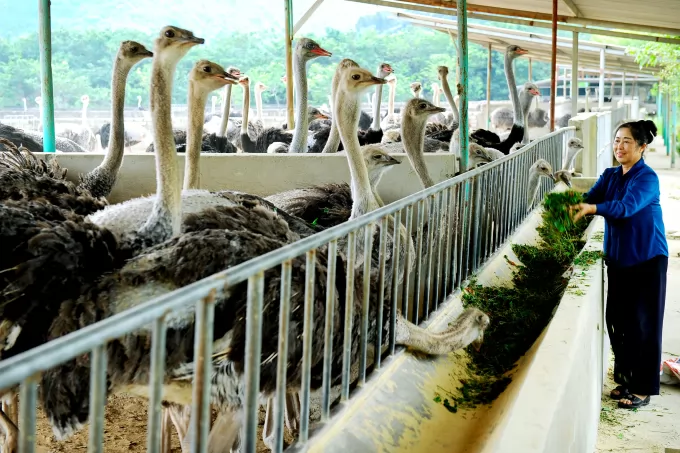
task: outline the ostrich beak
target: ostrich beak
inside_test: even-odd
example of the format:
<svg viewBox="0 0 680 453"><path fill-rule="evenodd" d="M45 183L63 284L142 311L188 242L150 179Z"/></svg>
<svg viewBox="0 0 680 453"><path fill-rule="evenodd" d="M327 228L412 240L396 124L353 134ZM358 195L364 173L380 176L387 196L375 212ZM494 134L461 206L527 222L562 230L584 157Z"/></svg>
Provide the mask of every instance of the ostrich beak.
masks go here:
<svg viewBox="0 0 680 453"><path fill-rule="evenodd" d="M481 348L483 341L483 332L480 332L480 333L477 339L474 340L471 344L476 351L477 351L478 353Z"/></svg>
<svg viewBox="0 0 680 453"><path fill-rule="evenodd" d="M371 80L374 84L383 84L387 83L387 80L383 78L380 78L373 76L372 75Z"/></svg>
<svg viewBox="0 0 680 453"><path fill-rule="evenodd" d="M394 165L399 164L402 162L389 155L388 154L385 158L385 164L388 165Z"/></svg>
<svg viewBox="0 0 680 453"><path fill-rule="evenodd" d="M555 174L550 173L549 176L553 181L554 182L556 183L557 181L554 175Z"/></svg>
<svg viewBox="0 0 680 453"><path fill-rule="evenodd" d="M446 109L441 107L435 107L430 109L431 114L433 114L442 113L446 111Z"/></svg>
<svg viewBox="0 0 680 453"><path fill-rule="evenodd" d="M318 113L315 117L317 119L331 119L328 116L322 113Z"/></svg>
<svg viewBox="0 0 680 453"><path fill-rule="evenodd" d="M332 56L332 53L320 47L318 47L311 50L310 51L315 54L321 56Z"/></svg>
<svg viewBox="0 0 680 453"><path fill-rule="evenodd" d="M179 38L180 40L190 44L203 44L205 43L205 39L193 36L187 36Z"/></svg>
<svg viewBox="0 0 680 453"><path fill-rule="evenodd" d="M528 53L530 52L526 49L520 47L514 52L520 55L523 55Z"/></svg>
<svg viewBox="0 0 680 453"><path fill-rule="evenodd" d="M148 50L143 50L145 51L140 51L139 54L140 55L144 57L153 57L153 52Z"/></svg>

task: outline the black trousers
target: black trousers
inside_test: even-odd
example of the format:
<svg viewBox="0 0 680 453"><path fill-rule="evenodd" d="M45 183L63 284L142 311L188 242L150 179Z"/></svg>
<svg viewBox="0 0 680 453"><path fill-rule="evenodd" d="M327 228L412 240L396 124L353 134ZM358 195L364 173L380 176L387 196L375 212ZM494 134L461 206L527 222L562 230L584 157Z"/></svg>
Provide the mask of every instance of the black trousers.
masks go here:
<svg viewBox="0 0 680 453"><path fill-rule="evenodd" d="M634 266L621 268L613 266L608 266L608 292L606 312L606 319L609 336L615 359L614 370L614 381L627 388L629 392L641 395L659 395L659 375L662 347L662 330L665 304L668 257L660 255Z"/></svg>

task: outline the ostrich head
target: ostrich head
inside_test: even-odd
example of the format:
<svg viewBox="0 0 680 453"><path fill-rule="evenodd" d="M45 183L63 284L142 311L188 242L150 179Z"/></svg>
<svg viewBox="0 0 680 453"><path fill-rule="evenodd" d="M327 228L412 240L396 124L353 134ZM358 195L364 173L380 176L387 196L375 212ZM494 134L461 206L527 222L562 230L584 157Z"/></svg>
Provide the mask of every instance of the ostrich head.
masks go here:
<svg viewBox="0 0 680 453"><path fill-rule="evenodd" d="M250 87L249 78L247 75L243 75L238 79L238 83L245 88L249 88Z"/></svg>
<svg viewBox="0 0 680 453"><path fill-rule="evenodd" d="M573 151L578 152L584 149L583 143L582 142L579 138L575 137L572 137L567 143L567 147L570 152L573 150Z"/></svg>
<svg viewBox="0 0 680 453"><path fill-rule="evenodd" d="M318 43L311 39L302 37L297 42L295 51L297 55L301 56L305 61L310 60L317 58L321 56L332 56L332 53L327 51L321 47Z"/></svg>
<svg viewBox="0 0 680 453"><path fill-rule="evenodd" d="M194 36L193 32L174 26L166 26L161 30L160 34L156 39L154 45L155 51L165 50L160 58L173 60L177 61L184 57L191 48L199 44L203 44L206 40Z"/></svg>
<svg viewBox="0 0 680 453"><path fill-rule="evenodd" d="M471 310L468 314L474 329L475 327L478 331L478 335L476 339L471 342L471 344L475 349L475 350L479 351L483 342L484 332L490 324L490 319L488 315L480 310L473 307L466 310L466 311Z"/></svg>
<svg viewBox="0 0 680 453"><path fill-rule="evenodd" d="M226 69L226 72L230 74L238 79L241 75L241 71L238 68L231 66Z"/></svg>
<svg viewBox="0 0 680 453"><path fill-rule="evenodd" d="M530 173L540 176L548 177L555 182L556 180L553 171L552 167L549 162L541 158L536 161L530 168Z"/></svg>
<svg viewBox="0 0 680 453"><path fill-rule="evenodd" d="M383 78L384 78L393 73L394 71L389 63L382 63L380 66L378 73L378 77Z"/></svg>
<svg viewBox="0 0 680 453"><path fill-rule="evenodd" d="M395 165L402 163L390 155L380 147L375 145L370 145L362 148L362 153L367 166L368 172L372 179L377 176L381 176L386 171L390 169Z"/></svg>
<svg viewBox="0 0 680 453"><path fill-rule="evenodd" d="M310 122L317 119L329 119L329 116L328 116L315 107L310 106L309 108L308 106L308 114L309 120Z"/></svg>
<svg viewBox="0 0 680 453"><path fill-rule="evenodd" d="M533 96L540 96L540 91L538 87L534 83L530 82L526 82L523 86L523 90L527 92L529 94Z"/></svg>
<svg viewBox="0 0 680 453"><path fill-rule="evenodd" d="M438 107L425 99L413 98L406 103L402 113L403 118L409 117L414 124L415 127L419 130L425 127L425 124L430 115L445 112L445 108Z"/></svg>
<svg viewBox="0 0 680 453"><path fill-rule="evenodd" d="M89 100L90 100L88 95L86 94L84 95L82 95L80 99L81 102L86 105L89 104Z"/></svg>
<svg viewBox="0 0 680 453"><path fill-rule="evenodd" d="M254 88L256 93L259 94L263 92L267 89L267 86L261 82L256 82L255 86Z"/></svg>
<svg viewBox="0 0 680 453"><path fill-rule="evenodd" d="M524 49L521 47L517 45L509 45L506 49L507 54L509 54L512 59L516 58L520 56L528 53L528 50Z"/></svg>
<svg viewBox="0 0 680 453"><path fill-rule="evenodd" d="M281 78L281 80L283 83L287 83L287 76L284 74Z"/></svg>
<svg viewBox="0 0 680 453"><path fill-rule="evenodd" d="M144 59L153 57L153 52L149 51L145 46L135 41L128 40L121 42L117 56L117 59L123 60L127 60L129 64L133 65Z"/></svg>
<svg viewBox="0 0 680 453"><path fill-rule="evenodd" d="M199 84L198 86L207 93L218 89L226 85L233 85L237 83L238 78L230 74L220 65L208 60L203 59L196 62L190 72L189 77L190 82Z"/></svg>
<svg viewBox="0 0 680 453"><path fill-rule="evenodd" d="M572 186L572 173L568 170L559 170L553 173L553 179L557 182L562 182L571 188Z"/></svg>
<svg viewBox="0 0 680 453"><path fill-rule="evenodd" d="M476 167L480 164L488 163L494 160L492 155L482 146L476 143L470 142L468 149L469 161L472 168Z"/></svg>
<svg viewBox="0 0 680 453"><path fill-rule="evenodd" d="M420 94L422 90L422 84L419 82L414 82L410 84L410 89L414 97L419 97Z"/></svg>
<svg viewBox="0 0 680 453"><path fill-rule="evenodd" d="M438 74L438 78L439 80L443 80L448 76L449 70L447 66L438 66L437 70Z"/></svg>
<svg viewBox="0 0 680 453"><path fill-rule="evenodd" d="M389 83L386 79L373 76L368 70L360 67L346 67L343 72L343 77L341 80L341 84L343 84L348 92L354 94L360 94L370 87L375 85Z"/></svg>

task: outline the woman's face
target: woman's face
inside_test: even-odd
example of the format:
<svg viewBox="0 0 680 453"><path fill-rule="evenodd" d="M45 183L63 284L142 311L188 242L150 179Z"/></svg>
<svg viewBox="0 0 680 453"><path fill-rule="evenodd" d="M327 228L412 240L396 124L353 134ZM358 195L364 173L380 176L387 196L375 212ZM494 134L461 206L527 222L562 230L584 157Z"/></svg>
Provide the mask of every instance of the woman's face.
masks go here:
<svg viewBox="0 0 680 453"><path fill-rule="evenodd" d="M640 160L644 147L639 146L632 136L630 129L626 128L620 128L616 134L613 145L613 150L616 160L623 165L629 166L634 164Z"/></svg>

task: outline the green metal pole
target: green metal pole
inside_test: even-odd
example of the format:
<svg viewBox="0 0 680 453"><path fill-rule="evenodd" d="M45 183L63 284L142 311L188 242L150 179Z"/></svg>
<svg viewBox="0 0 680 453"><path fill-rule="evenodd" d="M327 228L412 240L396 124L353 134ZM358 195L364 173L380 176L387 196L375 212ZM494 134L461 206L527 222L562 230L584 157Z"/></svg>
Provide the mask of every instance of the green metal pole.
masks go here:
<svg viewBox="0 0 680 453"><path fill-rule="evenodd" d="M671 152L673 134L671 128L672 130L672 105L671 94L670 89L666 96L666 118L665 122L666 138L666 150L668 156Z"/></svg>
<svg viewBox="0 0 680 453"><path fill-rule="evenodd" d="M458 92L459 96L460 116L460 122L459 126L460 134L460 169L461 173L468 170L469 121L468 114L468 49L467 26L467 0L458 0L456 8L457 12L458 46L459 87Z"/></svg>
<svg viewBox="0 0 680 453"><path fill-rule="evenodd" d="M53 86L51 60L51 25L50 0L39 0L39 29L41 72L41 91L43 112L42 113L43 135L43 152L55 153L55 147L54 102L53 93Z"/></svg>

